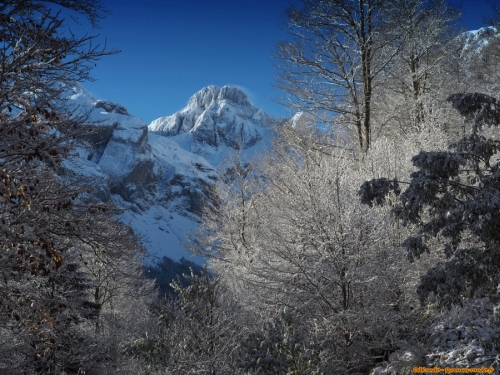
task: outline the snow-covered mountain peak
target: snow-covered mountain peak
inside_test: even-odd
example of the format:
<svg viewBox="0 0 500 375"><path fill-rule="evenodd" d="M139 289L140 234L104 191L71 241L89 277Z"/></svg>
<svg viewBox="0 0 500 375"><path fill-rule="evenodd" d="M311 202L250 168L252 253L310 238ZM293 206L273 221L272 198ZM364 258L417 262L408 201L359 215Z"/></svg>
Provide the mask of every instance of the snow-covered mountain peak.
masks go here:
<svg viewBox="0 0 500 375"><path fill-rule="evenodd" d="M208 86L199 91L190 98L186 108L170 116L162 117L152 122L148 127L150 132L169 137L178 137L174 140L183 146L186 150L202 156L211 156L222 147L227 147L237 150L246 149L254 145L263 138L263 132L274 124L275 120L254 106L243 91L233 86L225 86L221 88L214 86Z"/></svg>
<svg viewBox="0 0 500 375"><path fill-rule="evenodd" d="M498 40L500 33L498 29L494 27L490 26L488 27L484 27L477 30L468 31L461 34L458 38L459 42L463 45L462 53L475 52L480 52L486 47L494 40Z"/></svg>
<svg viewBox="0 0 500 375"><path fill-rule="evenodd" d="M188 255L179 243L185 241L185 236L199 225L200 213L204 203L209 199L211 186L217 179L217 169L223 168L227 156L237 150L242 162L250 161L255 154L260 153L269 140L275 120L253 105L243 91L233 86L209 86L193 95L184 109L170 116L159 119L148 126L145 122L129 113L124 106L109 100L96 100L79 84L60 84L69 105L86 115L95 122L91 132L78 142L77 156L65 163L67 173L77 173L101 182L97 194L98 199L111 202L126 210L121 215L121 221L130 224L136 234L143 238L143 244L155 254L167 255L175 259Z"/></svg>
<svg viewBox="0 0 500 375"><path fill-rule="evenodd" d="M496 28L492 26L487 26L489 27L484 27L477 30L468 31L464 34L471 38L485 38L493 36L497 34L498 34L498 30Z"/></svg>
<svg viewBox="0 0 500 375"><path fill-rule="evenodd" d="M193 95L189 100L187 108L205 110L225 103L238 106L251 107L255 108L243 91L234 86L225 85L221 88L211 85L202 89Z"/></svg>

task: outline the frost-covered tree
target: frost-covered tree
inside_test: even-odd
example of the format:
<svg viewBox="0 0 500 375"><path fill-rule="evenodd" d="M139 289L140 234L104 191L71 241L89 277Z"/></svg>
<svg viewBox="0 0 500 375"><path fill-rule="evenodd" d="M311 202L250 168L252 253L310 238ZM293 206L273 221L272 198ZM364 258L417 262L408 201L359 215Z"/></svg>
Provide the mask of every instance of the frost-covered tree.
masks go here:
<svg viewBox="0 0 500 375"><path fill-rule="evenodd" d="M455 37L453 26L459 14L446 0L397 0L377 1L331 0L327 1L307 0L287 10L285 30L291 35L291 39L277 44L275 56L278 60L277 68L279 72L277 87L286 93L280 101L293 108L314 114L324 123L347 126L355 132L360 148L366 151L374 139L384 130L387 135L396 129L404 133L411 131L421 131L425 125L434 126L436 119L441 117L447 95L461 89L445 92L451 83L455 83L459 77L450 78L445 69L449 64L449 50L445 49L447 42Z"/></svg>
<svg viewBox="0 0 500 375"><path fill-rule="evenodd" d="M70 252L77 260L82 273L88 279L85 290L88 304L96 309L91 332L93 336L95 348L90 352L95 352L95 363L88 364L87 371L101 374L139 374L141 367L141 362L128 355L124 349L140 338L157 323L150 311L150 306L157 300L153 282L144 277L144 261L145 251L140 245L128 226L119 223L106 212L102 213L90 215L93 225L85 235Z"/></svg>
<svg viewBox="0 0 500 375"><path fill-rule="evenodd" d="M63 242L55 236L55 245L65 247L60 251L64 257L58 269L40 269L44 265L31 259L29 265L33 271L26 275L22 272L21 256L12 259L19 265L17 269L5 261L1 262L4 278L0 288L0 294L2 298L0 328L2 333L1 354L2 369L14 374L33 373L76 373L81 370L96 374L127 373L138 373L133 370L136 364L121 353L121 346L139 337L147 330L148 318L147 305L153 301L153 289L141 278L142 263L136 258L140 253L140 249L125 228L117 224L106 215L79 215L73 211L72 216L78 220L93 221L92 229L80 239L70 238ZM107 242L98 239L98 247L89 246L86 242L95 240L97 232L99 237L106 232ZM96 250L108 253L107 260L96 254ZM33 258L35 253L27 251L23 254ZM121 248L117 254L115 246Z"/></svg>
<svg viewBox="0 0 500 375"><path fill-rule="evenodd" d="M433 120L441 115L447 94L441 89L448 86L443 85L443 67L447 62L448 56L445 50L446 45L454 35L453 23L458 19L459 13L445 0L390 0L386 5L384 34L400 49L380 77L380 83L374 97L375 118L380 128L388 127L392 131L396 129L406 134L412 131L421 131L425 124L431 124ZM378 128L377 132L385 129Z"/></svg>
<svg viewBox="0 0 500 375"><path fill-rule="evenodd" d="M497 298L497 289L500 282L500 236L500 219L498 213L500 198L500 185L499 160L500 144L492 128L500 124L500 106L495 98L479 93L452 94L448 99L465 119L472 131L456 143L451 144L448 151L421 152L412 159L414 165L418 170L410 175L411 179L405 190L401 192L401 182L397 179L389 180L384 178L364 182L359 193L363 201L370 204L383 202L389 190L399 195L400 203L393 211L404 225L417 225L418 231L404 241L402 245L406 247L410 258L419 258L424 252L437 251L432 247L441 245L445 259L434 266L422 278L418 291L421 301L433 294L440 306L461 305L465 298L478 297ZM434 238L438 239L429 247L429 241Z"/></svg>
<svg viewBox="0 0 500 375"><path fill-rule="evenodd" d="M406 276L404 260L395 249L398 244L397 236L386 210L367 211L355 196L364 171L352 150L337 146L331 138L314 130L284 125L274 143L274 148L262 161L244 166L237 164L233 169L233 178L221 181L215 192L221 199L209 210L197 243L211 257L209 264L246 309L262 316L263 321L254 323L263 327L286 307L297 323L297 332L310 332L297 354L301 358L307 357L309 349L319 350L314 356L324 362L313 364L311 368L331 368L334 373L354 373L365 370L371 361L383 358L385 351L391 351L394 338L398 336L406 302L402 284ZM255 370L260 366L250 360L250 367ZM297 366L306 366L298 358ZM286 356L286 344L281 355Z"/></svg>
<svg viewBox="0 0 500 375"><path fill-rule="evenodd" d="M242 342L243 352L243 359L240 365L246 374L279 375L289 375L308 374L321 375L330 374L331 370L328 363L322 363L321 354L325 346L314 342L314 333L309 331L304 332L299 331L304 328L294 320L292 316L285 310L276 317L265 323L262 329L250 333Z"/></svg>
<svg viewBox="0 0 500 375"><path fill-rule="evenodd" d="M182 276L187 282L182 281L180 276L172 282L171 286L177 297L162 303L157 304L151 309L157 318L157 329L150 331L148 335L137 341L130 347L130 353L138 358L144 359L150 374L214 374L228 375L237 373L238 363L241 359L239 348L241 339L247 330L249 322L244 319L245 315L239 307L238 303L227 291L226 287L220 283L220 279L203 270L198 276L191 270L191 274Z"/></svg>
<svg viewBox="0 0 500 375"><path fill-rule="evenodd" d="M384 0L330 0L326 1L310 0L302 0L300 8L293 6L286 11L287 20L286 29L293 40L280 42L277 46L276 56L279 60L277 67L280 72L277 86L287 94L286 105L318 115L325 121L330 121L334 115L337 123L342 121L356 131L359 146L366 151L371 144L372 118L372 105L374 90L378 77L386 68L399 49L390 37L383 37L381 28L385 14Z"/></svg>

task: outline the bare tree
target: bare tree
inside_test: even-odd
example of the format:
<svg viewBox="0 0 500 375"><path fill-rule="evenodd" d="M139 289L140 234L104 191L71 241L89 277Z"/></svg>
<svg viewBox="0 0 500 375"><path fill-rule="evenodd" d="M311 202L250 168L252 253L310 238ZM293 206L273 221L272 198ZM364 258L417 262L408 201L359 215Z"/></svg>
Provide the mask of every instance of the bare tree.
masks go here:
<svg viewBox="0 0 500 375"><path fill-rule="evenodd" d="M385 32L393 43L399 46L399 52L381 76L381 84L376 93L374 103L377 115L378 126L382 127L388 124L394 124L404 133L411 131L422 131L425 122L430 123L441 115L439 109L443 108L447 94L443 89L443 68L449 58L445 51L446 44L455 36L453 24L460 15L456 9L449 5L446 0L393 0L387 2L385 16Z"/></svg>
<svg viewBox="0 0 500 375"><path fill-rule="evenodd" d="M280 72L277 87L285 92L289 99L283 103L300 110L310 112L320 117L322 121L331 122L334 115L337 124L342 122L356 129L360 148L366 150L370 147L372 126L372 101L377 79L391 61L399 49L392 39L381 35L384 16L384 0L330 0L326 1L310 0L303 0L301 8L292 7L287 10L287 30L294 39L277 44L276 56L279 60L277 67Z"/></svg>

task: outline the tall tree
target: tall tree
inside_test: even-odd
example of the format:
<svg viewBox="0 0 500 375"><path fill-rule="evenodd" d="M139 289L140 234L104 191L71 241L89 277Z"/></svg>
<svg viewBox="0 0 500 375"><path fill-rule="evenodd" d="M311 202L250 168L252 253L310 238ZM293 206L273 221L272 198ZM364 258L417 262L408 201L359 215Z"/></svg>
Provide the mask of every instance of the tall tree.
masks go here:
<svg viewBox="0 0 500 375"><path fill-rule="evenodd" d="M398 51L393 40L381 36L384 13L384 0L303 0L301 8L291 7L286 11L287 29L293 40L280 42L277 46L276 56L279 60L277 67L280 72L277 86L287 94L290 100L285 103L294 108L314 113L327 122L331 121L332 116L336 116L336 123L342 122L355 128L361 149L366 150L370 147L372 126L372 101L377 78L386 68Z"/></svg>
<svg viewBox="0 0 500 375"><path fill-rule="evenodd" d="M356 198L357 182L363 172L352 151L336 147L332 140L316 131L284 125L280 130L280 137L275 140L273 151L257 164L260 169L252 171L252 165L233 167L235 178L223 181L218 187L218 195L224 199L209 211L198 242L211 258L210 264L246 308L270 319L285 307L300 323L296 329L312 333L307 340L314 340L321 357L337 373L348 373L366 370L365 366L391 348L391 338L399 329L400 313L403 309L402 274L405 267L403 260L393 248L397 243L396 235L383 209L367 214ZM314 349L305 345L297 349L296 355L307 357L307 351ZM306 368L306 362L298 359L289 363ZM265 358L263 351L270 349L264 345L260 349L253 347ZM379 338L383 330L385 339Z"/></svg>
<svg viewBox="0 0 500 375"><path fill-rule="evenodd" d="M395 123L397 127L405 133L413 130L421 131L428 117L437 117L437 104L443 105L447 94L442 91L443 68L447 56L444 49L447 43L454 35L453 25L460 13L445 0L392 0L386 2L385 25L384 32L394 44L399 46L399 52L384 72L381 78L381 85L377 93L375 103L377 109L379 126L388 123Z"/></svg>

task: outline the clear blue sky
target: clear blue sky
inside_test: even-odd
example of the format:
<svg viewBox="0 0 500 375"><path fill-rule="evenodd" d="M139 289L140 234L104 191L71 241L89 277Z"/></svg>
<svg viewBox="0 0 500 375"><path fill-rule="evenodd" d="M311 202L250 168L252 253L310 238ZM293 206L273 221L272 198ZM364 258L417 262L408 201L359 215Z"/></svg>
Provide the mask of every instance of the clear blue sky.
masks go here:
<svg viewBox="0 0 500 375"><path fill-rule="evenodd" d="M109 99L124 105L130 112L148 123L159 117L169 115L183 108L192 94L206 86L231 84L239 86L247 93L256 106L277 117L287 115L286 111L269 99L281 94L272 88L276 74L270 54L277 42L288 37L279 27L284 9L295 0L105 0L105 4L113 14L104 19L98 32L107 39L109 47L121 50L120 54L103 58L94 70L93 75L99 81L83 84L96 99ZM470 30L482 27L481 18L490 11L486 0L452 0L453 4L461 4L464 11L464 26Z"/></svg>

